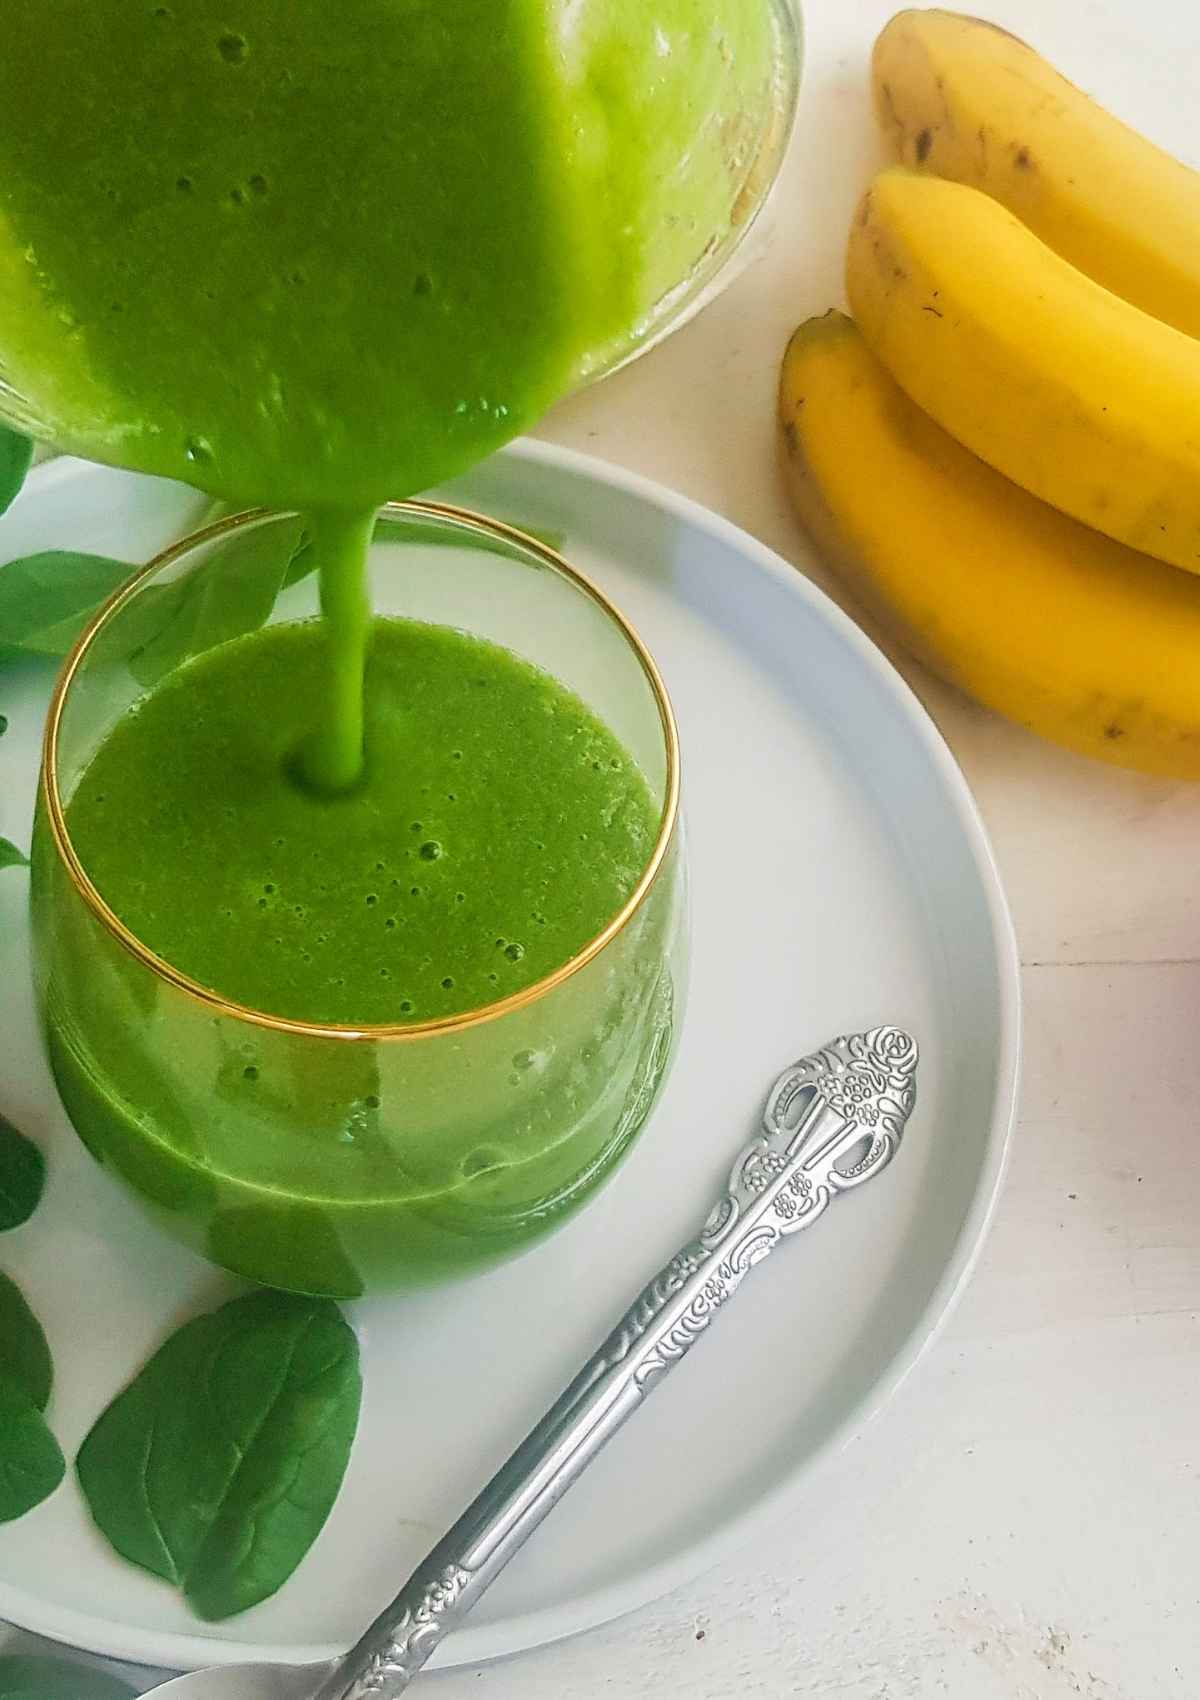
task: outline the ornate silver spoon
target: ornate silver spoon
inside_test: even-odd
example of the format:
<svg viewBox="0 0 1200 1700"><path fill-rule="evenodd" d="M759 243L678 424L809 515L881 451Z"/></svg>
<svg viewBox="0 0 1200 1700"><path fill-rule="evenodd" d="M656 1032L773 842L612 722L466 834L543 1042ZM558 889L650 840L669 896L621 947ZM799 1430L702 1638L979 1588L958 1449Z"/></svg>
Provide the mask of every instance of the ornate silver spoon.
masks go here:
<svg viewBox="0 0 1200 1700"><path fill-rule="evenodd" d="M585 1367L350 1651L329 1665L241 1665L209 1668L177 1677L153 1691L164 1700L383 1700L399 1695L610 1438L681 1359L749 1272L787 1236L814 1223L836 1196L878 1175L894 1155L915 1101L916 1042L899 1028L885 1026L835 1040L782 1073L768 1096L761 1132L736 1156L728 1186L703 1228L652 1280Z"/></svg>

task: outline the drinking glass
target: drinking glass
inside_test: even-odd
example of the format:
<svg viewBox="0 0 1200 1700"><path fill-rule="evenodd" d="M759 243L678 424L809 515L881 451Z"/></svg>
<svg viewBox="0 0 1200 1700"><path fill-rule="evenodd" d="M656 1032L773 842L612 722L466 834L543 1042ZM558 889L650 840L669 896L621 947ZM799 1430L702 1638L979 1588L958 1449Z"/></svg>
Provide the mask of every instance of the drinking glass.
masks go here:
<svg viewBox="0 0 1200 1700"><path fill-rule="evenodd" d="M479 1266L516 1250L570 1216L612 1171L644 1125L668 1070L685 994L686 919L676 730L663 682L639 637L603 593L548 545L500 523L440 504L407 501L380 509L369 559L375 612L453 627L500 644L554 676L591 706L638 763L659 809L658 835L629 900L578 953L541 981L483 1007L438 1020L359 1028L300 1021L236 1004L160 959L111 911L71 841L70 795L100 741L145 690L148 655L159 672L255 625L317 616L317 577L295 553L298 516L257 511L218 522L168 550L122 588L96 616L62 670L47 721L33 850L34 973L50 1060L68 1114L89 1151L173 1234L221 1266L270 1286L344 1297ZM245 566L249 549L258 563L274 552L279 589L257 610L221 591Z"/></svg>

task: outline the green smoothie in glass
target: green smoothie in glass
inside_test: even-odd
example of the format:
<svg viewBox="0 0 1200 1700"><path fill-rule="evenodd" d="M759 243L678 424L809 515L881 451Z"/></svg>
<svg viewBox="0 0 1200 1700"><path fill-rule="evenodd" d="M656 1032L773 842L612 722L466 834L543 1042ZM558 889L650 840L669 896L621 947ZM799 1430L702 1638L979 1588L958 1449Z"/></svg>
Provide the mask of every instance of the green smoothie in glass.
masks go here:
<svg viewBox="0 0 1200 1700"><path fill-rule="evenodd" d="M58 775L66 814L41 823L35 869L45 1007L55 1070L80 1133L212 1257L274 1284L344 1292L521 1240L584 1194L636 1128L611 1091L644 1115L660 1073L677 905L671 893L629 918L623 975L578 973L557 992L559 1040L518 1044L526 1007L479 1026L473 1061L439 1038L386 1052L378 1031L451 1023L534 990L587 952L636 895L671 829L670 759L656 782L557 668L536 667L520 642L495 643L465 614L446 624L373 618L365 571L377 506L466 468L648 330L669 294L724 240L773 106L774 22L766 0L353 0L48 0L8 21L0 71L0 365L8 412L64 449L182 479L229 500L300 510L319 564L320 620L284 619L190 657L147 693L105 684L100 738ZM75 913L60 859L68 827L77 866L116 924ZM505 1096L556 1058L533 1115ZM98 690L106 663L97 642L77 687ZM278 1057L262 1058L237 1023L280 1042ZM200 1128L206 1092L229 1125ZM131 941L167 968L152 985ZM465 1067L462 1116L445 1082Z"/></svg>
<svg viewBox="0 0 1200 1700"><path fill-rule="evenodd" d="M493 1003L545 978L582 949L625 904L654 848L660 809L628 752L578 698L504 648L448 627L382 619L374 625L366 682L368 760L362 780L349 795L329 798L295 782L292 771L296 683L310 672L322 635L316 622L287 622L219 646L178 669L115 725L84 771L66 811L72 842L90 877L127 926L155 953L232 1001L305 1022L343 1024L436 1020Z"/></svg>
<svg viewBox="0 0 1200 1700"><path fill-rule="evenodd" d="M538 545L515 543L484 522L392 508L370 551L376 618L365 680L365 765L358 785L334 796L295 779L296 752L321 701L304 702L311 654L322 644L315 574L281 592L264 627L197 651L145 689L146 633L179 588L203 595L216 575L245 569L247 549L289 544L288 516L243 517L196 535L142 574L96 627L64 675L52 710L33 854L36 965L52 1063L68 1113L90 1150L198 1252L267 1285L348 1296L502 1257L562 1220L609 1173L645 1121L667 1068L683 989L684 914L676 810L677 762L668 707L648 657L600 596Z"/></svg>

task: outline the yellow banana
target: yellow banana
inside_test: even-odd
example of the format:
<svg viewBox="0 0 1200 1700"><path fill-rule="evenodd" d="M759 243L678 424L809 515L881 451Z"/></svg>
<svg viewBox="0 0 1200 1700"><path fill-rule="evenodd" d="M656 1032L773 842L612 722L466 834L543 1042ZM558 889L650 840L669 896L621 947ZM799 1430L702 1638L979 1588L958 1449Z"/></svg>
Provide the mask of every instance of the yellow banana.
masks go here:
<svg viewBox="0 0 1200 1700"><path fill-rule="evenodd" d="M893 168L879 174L855 214L846 261L850 306L866 341L911 398L962 443L1030 492L1136 549L1200 573L1200 343L1112 295L1054 253L993 198L969 187Z"/></svg>
<svg viewBox="0 0 1200 1700"><path fill-rule="evenodd" d="M932 669L991 708L1081 753L1146 772L1200 779L1200 582L1087 529L1011 485L952 439L911 402L876 361L851 320L832 312L799 327L788 347L781 374L779 413L789 484L797 510L815 543L885 626Z"/></svg>
<svg viewBox="0 0 1200 1700"><path fill-rule="evenodd" d="M1200 176L1099 107L1026 44L995 25L946 10L900 11L881 32L874 51L873 80L877 110L897 157L910 166L983 189L1001 201L1053 249L1114 293L1193 336L1200 336Z"/></svg>

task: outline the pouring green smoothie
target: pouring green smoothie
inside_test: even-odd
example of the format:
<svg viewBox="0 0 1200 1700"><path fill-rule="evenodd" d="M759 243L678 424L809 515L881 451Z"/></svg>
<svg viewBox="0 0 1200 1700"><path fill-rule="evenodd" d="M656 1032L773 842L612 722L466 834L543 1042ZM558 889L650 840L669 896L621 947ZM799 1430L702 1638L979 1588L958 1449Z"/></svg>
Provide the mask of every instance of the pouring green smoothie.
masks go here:
<svg viewBox="0 0 1200 1700"><path fill-rule="evenodd" d="M651 330L675 290L726 240L772 108L776 42L766 0L352 0L49 0L8 20L0 71L0 406L35 434L92 459L184 480L231 502L300 511L319 565L320 620L278 622L189 659L147 693L134 693L62 781L61 819L40 822L34 860L41 980L52 1058L70 1112L86 1141L218 1261L275 1284L346 1293L394 1276L394 1265L461 1260L529 1236L590 1190L644 1120L663 1071L676 992L662 968L679 938L667 766L654 777L563 680L475 630L372 617L366 566L378 504L426 488L480 460ZM657 853L662 877L623 965L577 995L560 1056L535 1089L513 1056L547 1060L557 1043L482 1040L469 1068L482 1088L470 1117L446 1093L443 1062L392 1068L371 1033L466 1015L553 977L622 913ZM125 935L214 1000L215 1014L183 1010L176 985L138 985L146 966L102 935L61 865L67 829L83 871ZM227 1005L276 1020L364 1029L362 1042L261 1055Z"/></svg>
<svg viewBox="0 0 1200 1700"><path fill-rule="evenodd" d="M360 758L356 686L362 664L364 512L457 473L527 426L636 329L727 227L752 133L769 115L769 16L758 0L603 0L455 0L357 0L348 8L307 0L50 0L7 21L0 84L0 369L37 432L84 456L181 479L236 502L321 509L328 611L328 723L309 757L310 778L331 789L352 781Z"/></svg>

